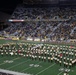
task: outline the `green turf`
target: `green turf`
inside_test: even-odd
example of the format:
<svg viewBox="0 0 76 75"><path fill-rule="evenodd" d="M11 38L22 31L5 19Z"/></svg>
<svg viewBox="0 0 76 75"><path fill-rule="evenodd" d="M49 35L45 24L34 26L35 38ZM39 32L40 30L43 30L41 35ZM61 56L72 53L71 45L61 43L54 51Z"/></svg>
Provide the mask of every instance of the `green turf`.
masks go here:
<svg viewBox="0 0 76 75"><path fill-rule="evenodd" d="M0 56L0 68L2 69L11 70L19 72L26 73L33 75L63 75L64 72L58 70L61 68L64 68L63 64L61 67L60 64L56 64L55 62L51 62L45 61L47 62L36 60L37 61L29 59L25 57L21 57L17 56L18 57L14 56L9 56L3 55L5 56ZM76 75L76 66L75 66L71 68L69 73L67 74L72 75ZM21 41L10 41L12 40L8 41L7 40L3 41L5 40L0 40L0 44L8 43L15 42L23 42ZM12 63L5 63L6 60L13 61ZM38 67L34 67L37 65L40 65ZM33 64L33 66L29 66L32 64Z"/></svg>
<svg viewBox="0 0 76 75"><path fill-rule="evenodd" d="M0 56L0 68L2 68L2 69L13 70L13 71L17 71L18 72L28 73L28 74L30 73L30 74L33 74L33 75L58 75L59 74L59 75L63 75L61 71L58 70L63 67L58 64L55 64L54 62L51 63L51 62L44 62L44 61L39 61L39 60L36 60L36 61L35 60L31 60L31 59L23 58L23 57L9 57L8 55L7 57L2 57L2 56ZM71 69L71 71L69 72L69 75L75 75L76 74L76 66ZM4 63L5 60L13 60L13 63ZM39 67L35 67L35 65L39 65ZM33 64L33 66L30 66L30 64ZM2 64L3 62L4 64ZM17 58L17 59L16 58ZM1 64L2 64L2 65ZM73 71L72 70L73 70ZM60 73L60 74L59 74Z"/></svg>

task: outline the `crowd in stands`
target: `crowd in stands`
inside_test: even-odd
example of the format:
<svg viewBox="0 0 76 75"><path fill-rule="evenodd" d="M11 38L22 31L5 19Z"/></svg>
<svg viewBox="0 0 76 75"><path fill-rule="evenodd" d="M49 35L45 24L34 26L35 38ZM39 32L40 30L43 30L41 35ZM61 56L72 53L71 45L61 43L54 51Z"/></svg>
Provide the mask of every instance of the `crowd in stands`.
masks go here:
<svg viewBox="0 0 76 75"><path fill-rule="evenodd" d="M61 41L71 39L76 39L76 24L75 20L76 16L76 8L59 8L55 7L47 8L26 8L22 6L18 6L20 7L17 7L11 17L11 19L25 19L23 20L29 19L27 20L34 19L39 19L40 21L29 21L18 23L11 23L11 26L6 29L4 30L6 31L2 31L3 35L4 33L6 34L10 34L21 37L23 36L26 37L39 38L43 39L48 38L51 40L53 40L57 41L57 40ZM54 18L57 19L56 17L60 18L61 19L70 19L67 21L41 21L42 18L43 19L48 19L46 20Z"/></svg>
<svg viewBox="0 0 76 75"><path fill-rule="evenodd" d="M58 17L63 19L67 19L71 17L76 15L76 8L71 9L73 8L61 8L55 7L41 8L25 8L25 6L20 6L16 8L14 13L13 13L11 18L14 19L38 19L36 18L45 19L50 19L56 17L54 16L58 16Z"/></svg>
<svg viewBox="0 0 76 75"><path fill-rule="evenodd" d="M40 39L50 38L52 40L62 40L60 41L71 39L76 39L76 32L75 34L76 30L76 23L75 22L68 24L70 23L64 22L66 23L62 22L64 23L60 22L62 23L58 22L53 22L55 21L51 22L32 22L18 23L13 23L13 25L12 25L8 28L4 31L6 32L3 31L4 34L5 32L5 36L7 34L11 35L10 34L21 37L22 36L36 38L42 38Z"/></svg>

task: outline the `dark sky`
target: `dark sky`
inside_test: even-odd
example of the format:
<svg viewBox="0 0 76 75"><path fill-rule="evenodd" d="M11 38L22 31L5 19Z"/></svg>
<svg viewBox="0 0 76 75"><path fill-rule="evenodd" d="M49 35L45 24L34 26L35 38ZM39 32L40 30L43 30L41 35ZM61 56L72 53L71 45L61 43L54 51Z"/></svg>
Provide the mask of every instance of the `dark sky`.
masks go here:
<svg viewBox="0 0 76 75"><path fill-rule="evenodd" d="M22 3L22 0L1 0L0 3L0 11L1 11L11 14L16 7L18 3L19 4Z"/></svg>
<svg viewBox="0 0 76 75"><path fill-rule="evenodd" d="M6 12L7 13L12 14L12 13L18 4L20 4L24 1L22 0L0 0L0 11ZM76 0L28 0L24 0L29 3L28 1L32 1L36 3L37 3L39 1L44 1L42 3L45 1L47 4L47 1L50 3L52 2L49 2L50 1L58 2L59 1L63 1L61 2L66 1L71 1L72 4L72 2L76 4ZM39 3L40 3L41 2L39 2ZM37 2L36 2L36 1L37 1Z"/></svg>

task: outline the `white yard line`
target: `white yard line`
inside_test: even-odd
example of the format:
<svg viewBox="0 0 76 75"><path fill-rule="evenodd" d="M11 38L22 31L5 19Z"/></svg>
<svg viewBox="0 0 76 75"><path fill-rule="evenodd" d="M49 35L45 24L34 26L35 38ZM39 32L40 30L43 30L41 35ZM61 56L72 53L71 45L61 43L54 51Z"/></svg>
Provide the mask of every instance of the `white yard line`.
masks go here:
<svg viewBox="0 0 76 75"><path fill-rule="evenodd" d="M6 63L6 62L2 63L0 65L2 65Z"/></svg>
<svg viewBox="0 0 76 75"><path fill-rule="evenodd" d="M10 69L17 66L29 61L31 60L27 60L27 61L22 62L13 66L7 68L5 69Z"/></svg>
<svg viewBox="0 0 76 75"><path fill-rule="evenodd" d="M15 60L16 60L20 58L19 56L18 58L12 59Z"/></svg>
<svg viewBox="0 0 76 75"><path fill-rule="evenodd" d="M0 59L1 60L7 57L4 57Z"/></svg>
<svg viewBox="0 0 76 75"><path fill-rule="evenodd" d="M6 64L6 62L2 63L0 65ZM20 57L13 59L14 60L20 59L18 58Z"/></svg>
<svg viewBox="0 0 76 75"><path fill-rule="evenodd" d="M56 75L60 75L63 71L61 71L61 72Z"/></svg>
<svg viewBox="0 0 76 75"><path fill-rule="evenodd" d="M29 67L21 71L22 72L31 68L33 67Z"/></svg>
<svg viewBox="0 0 76 75"><path fill-rule="evenodd" d="M5 58L7 58L5 57L3 58L1 58L0 60L4 59ZM0 64L1 65L6 63L4 63Z"/></svg>
<svg viewBox="0 0 76 75"><path fill-rule="evenodd" d="M22 72L31 68L33 67L29 67L27 68L22 70L21 72ZM36 64L42 63L40 62Z"/></svg>
<svg viewBox="0 0 76 75"><path fill-rule="evenodd" d="M36 74L37 75L38 75L51 67L55 65L56 64L54 64L50 66L41 71Z"/></svg>

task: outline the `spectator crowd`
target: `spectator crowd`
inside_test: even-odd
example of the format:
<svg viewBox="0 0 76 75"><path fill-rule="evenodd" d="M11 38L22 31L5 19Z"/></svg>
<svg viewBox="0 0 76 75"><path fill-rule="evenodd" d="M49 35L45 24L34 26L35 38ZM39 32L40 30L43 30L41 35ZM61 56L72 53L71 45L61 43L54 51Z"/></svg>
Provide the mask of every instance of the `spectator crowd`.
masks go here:
<svg viewBox="0 0 76 75"><path fill-rule="evenodd" d="M17 19L21 20L22 19L27 20L29 21L12 23L10 24L12 25L0 33L4 34L2 35L7 35L5 34L11 35L11 34L15 36L22 37L23 35L26 39L27 37L38 38L42 39L49 38L50 40L61 41L71 39L76 39L76 21L75 23L76 17L76 8L69 8L71 7L67 8L60 8L56 7L42 8L26 8L23 6L18 6L13 13L11 17L11 19ZM60 19L58 18L62 19L66 19L64 20L69 19L66 21L55 21L55 19ZM52 21L48 21L48 18L49 19L53 19ZM41 21L42 19L47 20L47 21ZM37 19L40 21L33 21Z"/></svg>

